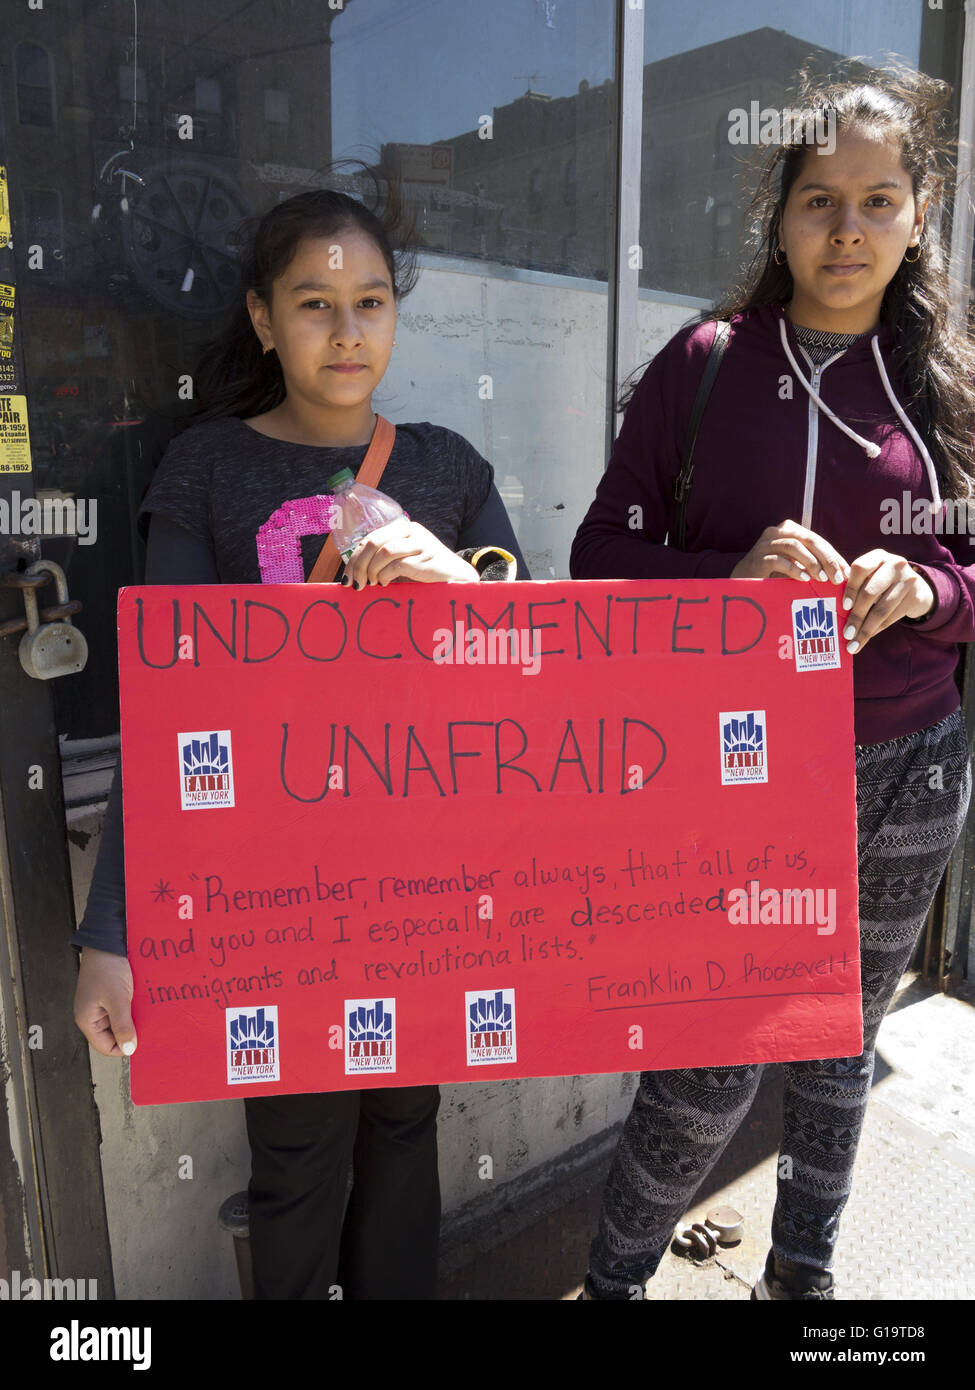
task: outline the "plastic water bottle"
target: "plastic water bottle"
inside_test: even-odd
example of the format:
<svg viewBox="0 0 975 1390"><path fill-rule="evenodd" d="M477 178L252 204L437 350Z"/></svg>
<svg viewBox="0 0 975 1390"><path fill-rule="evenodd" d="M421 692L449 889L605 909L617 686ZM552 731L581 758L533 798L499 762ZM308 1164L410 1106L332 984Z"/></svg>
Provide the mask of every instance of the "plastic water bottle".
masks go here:
<svg viewBox="0 0 975 1390"><path fill-rule="evenodd" d="M346 468L329 478L326 484L336 501L337 517L331 532L342 560L346 562L357 545L373 531L404 515L404 511L395 500L378 490L357 482L352 471Z"/></svg>

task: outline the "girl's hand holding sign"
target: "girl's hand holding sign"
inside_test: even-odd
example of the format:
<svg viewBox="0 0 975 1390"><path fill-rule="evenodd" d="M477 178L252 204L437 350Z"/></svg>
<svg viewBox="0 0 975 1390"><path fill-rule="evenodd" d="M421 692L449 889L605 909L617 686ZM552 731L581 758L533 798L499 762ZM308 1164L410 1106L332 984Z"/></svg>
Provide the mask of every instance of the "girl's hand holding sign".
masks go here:
<svg viewBox="0 0 975 1390"><path fill-rule="evenodd" d="M863 648L870 638L901 619L917 621L930 615L936 604L936 596L923 575L904 558L876 548L858 558L851 566L843 604L849 615L842 634L848 642L847 651L854 653Z"/></svg>
<svg viewBox="0 0 975 1390"><path fill-rule="evenodd" d="M127 958L87 946L82 950L74 1007L75 1022L95 1051L107 1056L132 1055L136 1046L136 1034L132 1019L133 977Z"/></svg>
<svg viewBox="0 0 975 1390"><path fill-rule="evenodd" d="M404 516L374 530L361 542L348 561L342 583L360 589L368 585L387 585L401 580L425 582L479 582L480 576L475 568L440 542L428 529Z"/></svg>
<svg viewBox="0 0 975 1390"><path fill-rule="evenodd" d="M778 525L766 528L754 546L732 570L731 577L757 579L780 576L806 581L811 578L838 583L849 577L849 567L832 545L814 532L790 520L785 520Z"/></svg>
<svg viewBox="0 0 975 1390"><path fill-rule="evenodd" d="M767 528L753 547L732 570L732 578L790 577L805 582L812 578L839 583L847 581L842 605L849 615L842 632L849 652L854 655L876 634L900 620L918 621L931 614L937 599L925 577L904 558L879 549L871 550L849 565L829 542L810 530L788 519L776 526Z"/></svg>

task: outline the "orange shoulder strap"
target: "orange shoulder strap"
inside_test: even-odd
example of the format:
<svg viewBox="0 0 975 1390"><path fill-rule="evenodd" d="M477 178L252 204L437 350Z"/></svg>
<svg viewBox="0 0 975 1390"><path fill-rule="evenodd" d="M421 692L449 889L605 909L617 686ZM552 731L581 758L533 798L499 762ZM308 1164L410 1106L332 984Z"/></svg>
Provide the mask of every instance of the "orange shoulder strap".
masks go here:
<svg viewBox="0 0 975 1390"><path fill-rule="evenodd" d="M375 428L368 448L355 480L371 487L377 486L390 456L395 439L395 427L385 418L377 414ZM330 534L324 543L307 582L312 583L328 583L334 581L341 562L333 536Z"/></svg>

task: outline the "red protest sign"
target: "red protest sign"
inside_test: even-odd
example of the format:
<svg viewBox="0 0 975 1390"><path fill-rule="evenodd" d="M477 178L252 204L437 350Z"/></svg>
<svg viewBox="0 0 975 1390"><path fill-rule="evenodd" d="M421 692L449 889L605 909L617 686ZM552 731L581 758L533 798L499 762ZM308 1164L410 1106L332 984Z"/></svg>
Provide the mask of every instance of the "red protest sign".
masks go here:
<svg viewBox="0 0 975 1390"><path fill-rule="evenodd" d="M838 643L836 592L827 586L741 581L564 581L502 585L399 585L388 591L294 585L129 588L119 595L119 634L128 939L140 1046L132 1061L132 1098L139 1104L306 1091L856 1055L861 1047L851 662Z"/></svg>

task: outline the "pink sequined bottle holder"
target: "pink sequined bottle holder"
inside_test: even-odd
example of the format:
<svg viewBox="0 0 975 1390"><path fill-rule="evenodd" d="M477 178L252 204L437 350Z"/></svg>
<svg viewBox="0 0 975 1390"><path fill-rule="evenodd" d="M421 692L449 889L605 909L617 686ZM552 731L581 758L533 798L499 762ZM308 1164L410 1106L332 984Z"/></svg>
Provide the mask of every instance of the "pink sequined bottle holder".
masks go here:
<svg viewBox="0 0 975 1390"><path fill-rule="evenodd" d="M288 501L273 512L257 533L256 546L262 583L303 583L305 579L300 540L302 536L310 534L325 536L333 530L337 508L332 494L324 494Z"/></svg>

